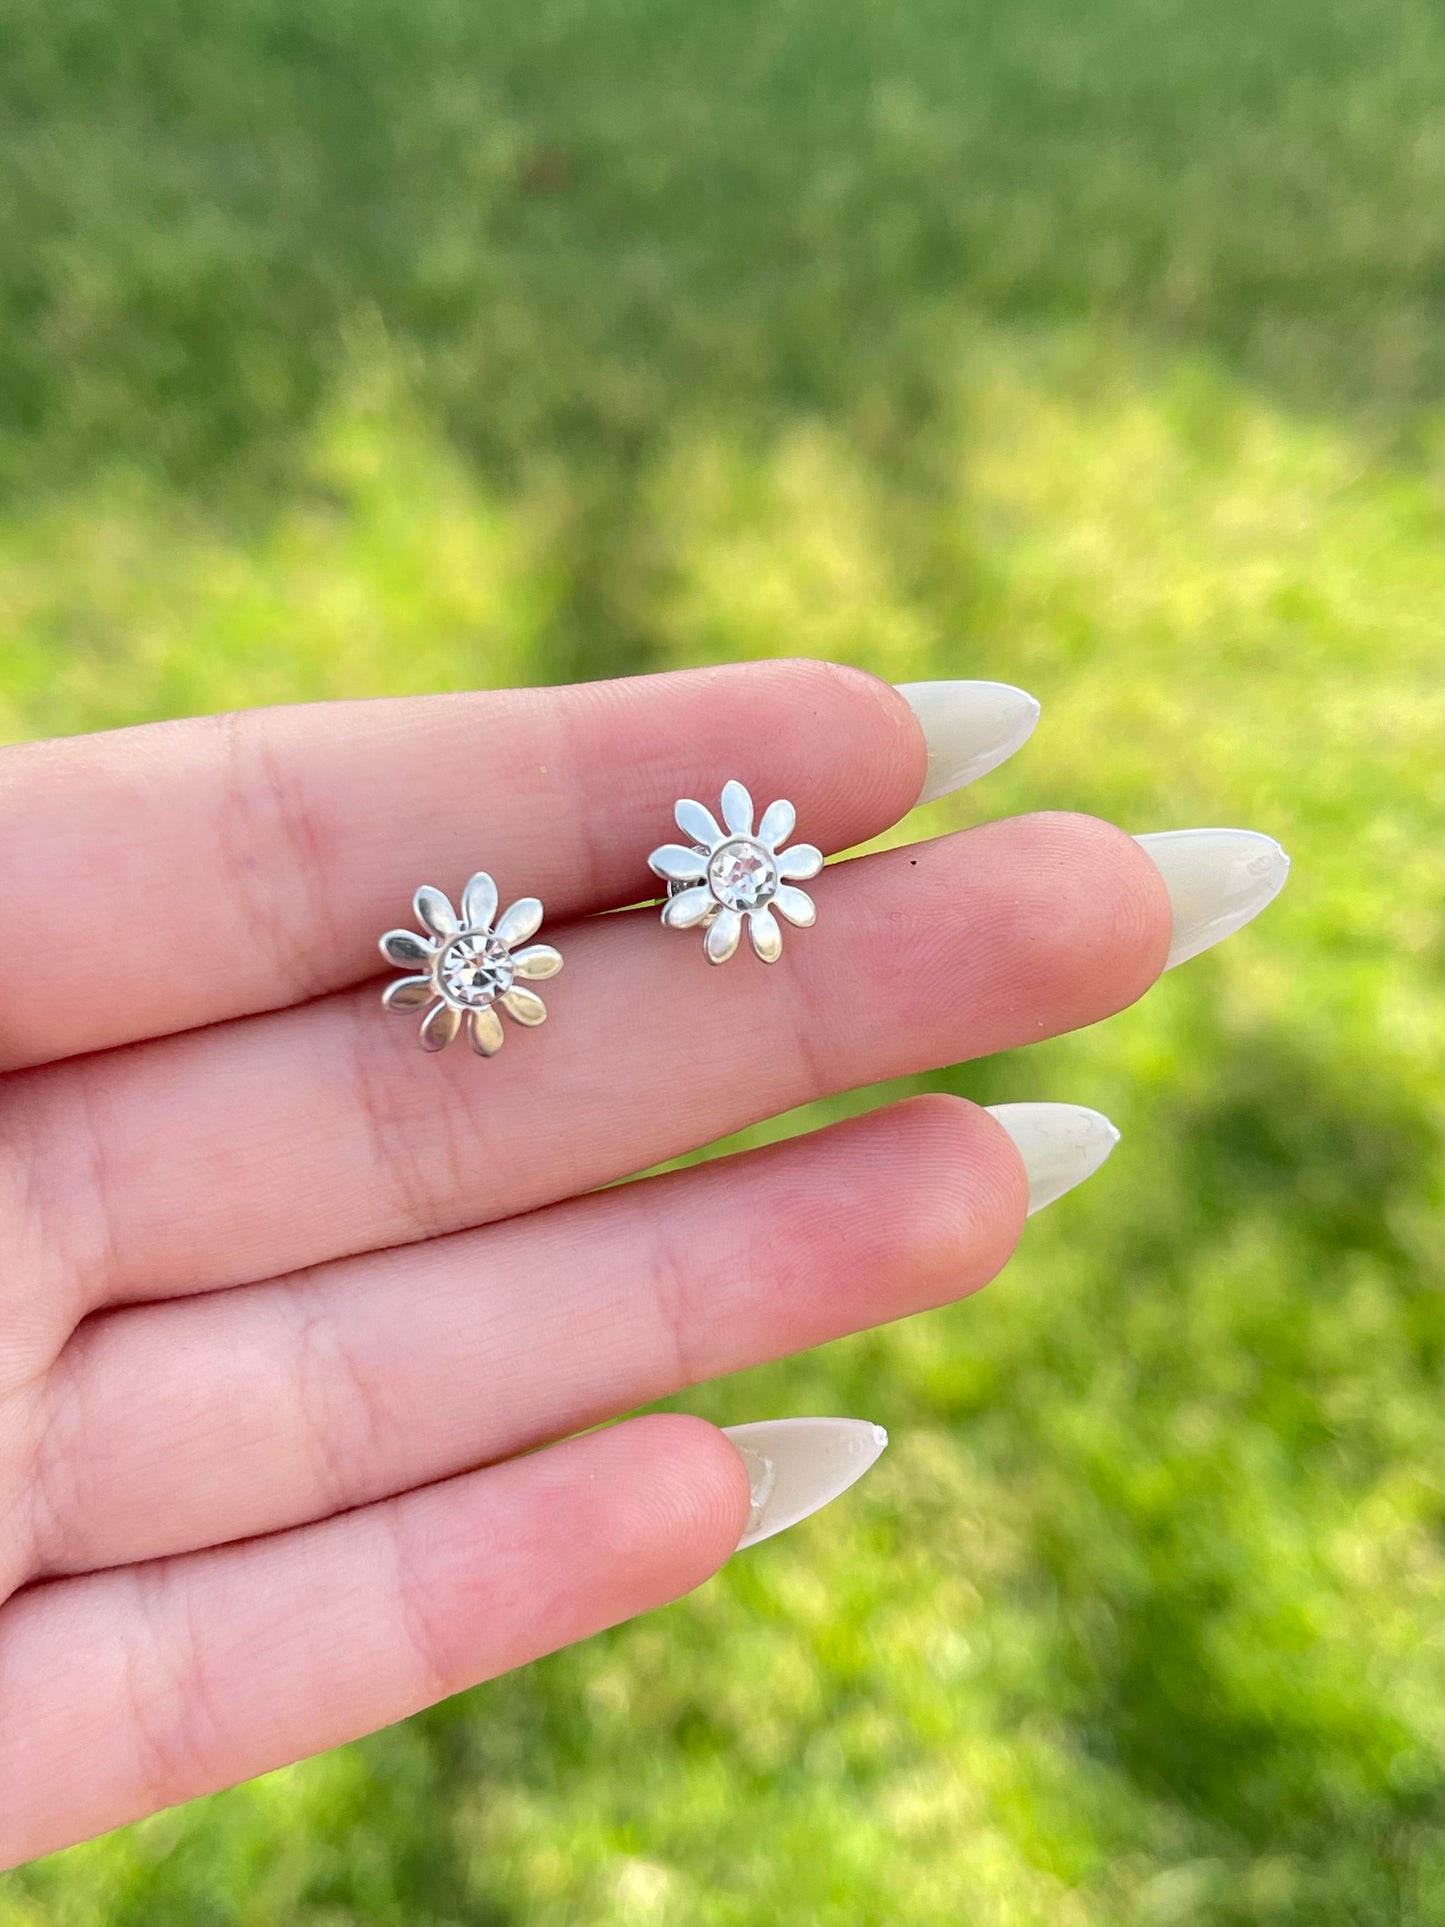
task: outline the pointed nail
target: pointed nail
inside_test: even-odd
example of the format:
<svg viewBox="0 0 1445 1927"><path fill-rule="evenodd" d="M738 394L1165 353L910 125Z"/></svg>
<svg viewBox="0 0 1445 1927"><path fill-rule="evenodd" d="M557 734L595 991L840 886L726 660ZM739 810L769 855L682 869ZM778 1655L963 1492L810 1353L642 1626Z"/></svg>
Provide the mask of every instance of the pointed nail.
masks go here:
<svg viewBox="0 0 1445 1927"><path fill-rule="evenodd" d="M1028 1215L1033 1215L1084 1181L1106 1161L1121 1136L1110 1120L1095 1109L1064 1103L1014 1103L988 1107L989 1113L1002 1125L1020 1153L1028 1179Z"/></svg>
<svg viewBox="0 0 1445 1927"><path fill-rule="evenodd" d="M1290 871L1290 859L1274 839L1249 830L1204 828L1139 835L1137 839L1163 875L1173 910L1173 936L1165 968L1173 968L1232 935L1258 915L1281 892Z"/></svg>
<svg viewBox="0 0 1445 1927"><path fill-rule="evenodd" d="M745 1460L753 1502L739 1549L752 1546L792 1526L837 1498L875 1463L889 1441L885 1428L861 1420L830 1417L804 1417L742 1424L722 1429Z"/></svg>
<svg viewBox="0 0 1445 1927"><path fill-rule="evenodd" d="M1040 704L1023 690L999 682L962 680L911 683L897 686L922 726L928 749L927 773L918 803L929 803L978 779L1012 756L1029 738L1040 716Z"/></svg>

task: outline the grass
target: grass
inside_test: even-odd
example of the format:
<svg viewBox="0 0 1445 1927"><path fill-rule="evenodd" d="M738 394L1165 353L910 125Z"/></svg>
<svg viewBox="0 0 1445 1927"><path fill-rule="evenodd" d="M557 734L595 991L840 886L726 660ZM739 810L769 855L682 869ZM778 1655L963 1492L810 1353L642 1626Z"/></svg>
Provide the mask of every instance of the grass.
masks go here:
<svg viewBox="0 0 1445 1927"><path fill-rule="evenodd" d="M1017 764L908 824L908 836L1035 804L1087 808L1140 828L1239 820L1280 834L1297 861L1289 892L1258 926L1099 1031L920 1081L982 1098L1071 1096L1108 1109L1125 1135L1107 1171L1033 1225L1010 1273L976 1301L701 1390L685 1403L718 1419L837 1409L885 1421L896 1444L857 1494L672 1608L355 1746L0 1879L0 1927L557 1927L577 1921L693 1927L1424 1927L1441 1919L1438 1467L1437 398L1435 20L1416 4L1021 0L1018 6L545 0L524 12L455 4L16 0L0 86L0 734L11 739L259 701L534 681L795 651L860 662L888 676L996 674L1035 689L1046 719ZM896 1094L888 1090L772 1122L758 1139Z"/></svg>

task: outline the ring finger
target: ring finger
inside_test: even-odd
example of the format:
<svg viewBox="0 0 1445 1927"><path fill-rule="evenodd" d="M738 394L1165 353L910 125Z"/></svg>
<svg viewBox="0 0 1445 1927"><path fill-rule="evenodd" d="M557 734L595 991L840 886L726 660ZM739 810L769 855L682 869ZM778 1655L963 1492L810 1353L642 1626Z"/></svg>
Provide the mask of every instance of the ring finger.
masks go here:
<svg viewBox="0 0 1445 1927"><path fill-rule="evenodd" d="M967 1294L996 1273L1011 1252L1025 1213L1025 1171L1007 1135L989 1115L955 1098L923 1097L786 1143L575 1200L485 1229L345 1261L248 1289L109 1313L84 1326L47 1386L34 1488L41 1501L29 1576L112 1566L295 1525L513 1454L700 1382Z"/></svg>

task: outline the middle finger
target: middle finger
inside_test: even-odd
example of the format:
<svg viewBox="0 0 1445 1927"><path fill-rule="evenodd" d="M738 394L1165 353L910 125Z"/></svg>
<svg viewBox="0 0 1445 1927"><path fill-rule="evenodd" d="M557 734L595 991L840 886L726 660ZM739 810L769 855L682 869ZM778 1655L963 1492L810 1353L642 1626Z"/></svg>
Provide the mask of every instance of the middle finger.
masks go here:
<svg viewBox="0 0 1445 1927"><path fill-rule="evenodd" d="M517 1213L619 1178L826 1093L1035 1041L1101 1019L1136 999L1162 969L1169 941L1169 903L1160 872L1129 835L1091 818L1053 813L1016 819L830 867L816 882L817 928L790 934L783 961L767 970L746 956L710 969L696 937L659 929L654 911L592 919L557 934L569 966L550 1000L551 1021L484 1065L460 1049L438 1060L416 1051L409 1027L377 1010L375 988L27 1075L23 1141L46 1175L34 1195L70 1201L99 1189L98 1215L69 1248L75 1317L104 1303L162 1298L262 1279L337 1256L400 1244Z"/></svg>

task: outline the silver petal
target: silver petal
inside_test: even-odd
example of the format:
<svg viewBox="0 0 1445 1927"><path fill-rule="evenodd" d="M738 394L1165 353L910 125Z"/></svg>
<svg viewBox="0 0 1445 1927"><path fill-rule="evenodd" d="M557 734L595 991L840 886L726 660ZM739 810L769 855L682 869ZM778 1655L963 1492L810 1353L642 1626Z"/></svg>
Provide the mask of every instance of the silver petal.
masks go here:
<svg viewBox="0 0 1445 1927"><path fill-rule="evenodd" d="M752 834L753 814L753 804L749 793L743 785L736 781L728 781L723 787L721 799L724 820L728 828L734 835L745 836Z"/></svg>
<svg viewBox="0 0 1445 1927"><path fill-rule="evenodd" d="M663 923L672 929L690 929L703 921L717 906L709 890L703 886L683 891L666 902L661 913Z"/></svg>
<svg viewBox="0 0 1445 1927"><path fill-rule="evenodd" d="M692 882L701 880L706 875L707 855L695 849L675 844L667 844L653 851L648 859L649 867L655 875L669 881Z"/></svg>
<svg viewBox="0 0 1445 1927"><path fill-rule="evenodd" d="M457 1035L461 1020L461 1012L447 1003L439 1001L427 1012L421 1027L421 1046L428 1051L435 1052L445 1049Z"/></svg>
<svg viewBox="0 0 1445 1927"><path fill-rule="evenodd" d="M796 809L787 799L779 799L770 804L764 814L757 832L757 839L770 850L774 850L791 835L796 823Z"/></svg>
<svg viewBox="0 0 1445 1927"><path fill-rule="evenodd" d="M414 898L415 913L426 929L443 943L456 934L460 926L450 901L444 893L430 885L423 885L417 891Z"/></svg>
<svg viewBox="0 0 1445 1927"><path fill-rule="evenodd" d="M798 844L780 852L776 859L778 874L782 879L792 881L806 881L817 875L823 867L824 858L820 850L809 844Z"/></svg>
<svg viewBox="0 0 1445 1927"><path fill-rule="evenodd" d="M705 939L705 950L708 960L716 965L727 961L737 949L742 929L742 918L736 911L723 907L708 928Z"/></svg>
<svg viewBox="0 0 1445 1927"><path fill-rule="evenodd" d="M462 894L462 918L466 927L473 930L489 930L496 915L498 904L497 886L491 876L484 872L477 872L469 880Z"/></svg>
<svg viewBox="0 0 1445 1927"><path fill-rule="evenodd" d="M563 966L563 959L560 952L548 945L533 945L514 952L512 960L516 977L531 981L542 981L555 976Z"/></svg>
<svg viewBox="0 0 1445 1927"><path fill-rule="evenodd" d="M532 991L514 986L511 990L504 993L499 1000L510 1016L518 1023L530 1027L538 1026L546 1020L547 1012L542 999Z"/></svg>
<svg viewBox="0 0 1445 1927"><path fill-rule="evenodd" d="M470 1046L478 1054L484 1057L494 1056L502 1047L506 1036L501 1021L494 1008L488 1007L468 1012L467 1027Z"/></svg>
<svg viewBox="0 0 1445 1927"><path fill-rule="evenodd" d="M409 1011L420 1008L431 1001L436 995L435 985L431 976L413 976L399 979L390 984L383 993L382 1002L385 1008L395 1011Z"/></svg>
<svg viewBox="0 0 1445 1927"><path fill-rule="evenodd" d="M771 911L764 908L749 912L749 931L753 948L757 956L765 963L777 962L782 952L782 931Z"/></svg>
<svg viewBox="0 0 1445 1927"><path fill-rule="evenodd" d="M676 803L674 813L676 823L683 834L696 842L710 848L724 840L723 833L709 810L699 802L691 799L681 799Z"/></svg>
<svg viewBox="0 0 1445 1927"><path fill-rule="evenodd" d="M537 898L521 898L509 907L496 923L494 934L497 940L509 949L530 939L540 926L543 916L543 906Z"/></svg>
<svg viewBox="0 0 1445 1927"><path fill-rule="evenodd" d="M778 888L772 900L772 908L796 926L810 927L816 922L816 907L812 898L802 890L786 884Z"/></svg>
<svg viewBox="0 0 1445 1927"><path fill-rule="evenodd" d="M379 941L379 947L384 958L393 966L410 970L419 965L430 966L434 947L424 938L406 930L393 930L384 934Z"/></svg>

